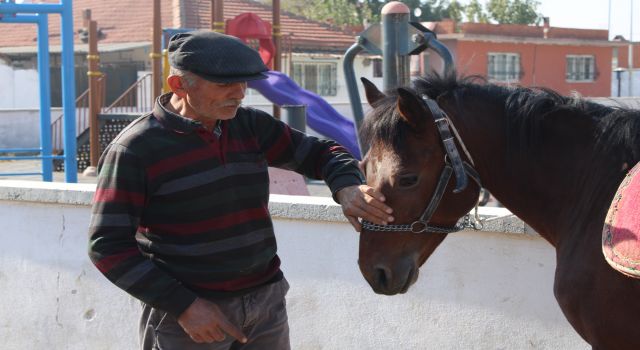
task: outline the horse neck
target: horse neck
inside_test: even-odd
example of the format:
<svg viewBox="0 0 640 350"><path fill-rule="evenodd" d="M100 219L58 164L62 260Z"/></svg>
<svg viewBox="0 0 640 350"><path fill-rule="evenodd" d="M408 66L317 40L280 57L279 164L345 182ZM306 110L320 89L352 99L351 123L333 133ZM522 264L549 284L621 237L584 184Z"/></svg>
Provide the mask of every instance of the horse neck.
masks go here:
<svg viewBox="0 0 640 350"><path fill-rule="evenodd" d="M525 155L509 158L506 151L511 147L506 139L507 131L506 115L500 107L488 106L484 110L493 112L468 114L466 118L452 118L473 158L484 187L490 191L503 205L529 225L550 243L557 246L562 236L568 232L569 228L578 229L587 222L586 217L596 215L604 216L603 203L609 203L619 181L610 181L611 173L604 171L593 173L594 164L611 167L607 160L597 156L587 158L584 154L594 154L595 136L587 130L572 130L572 134L552 136L536 150L536 155Z"/></svg>

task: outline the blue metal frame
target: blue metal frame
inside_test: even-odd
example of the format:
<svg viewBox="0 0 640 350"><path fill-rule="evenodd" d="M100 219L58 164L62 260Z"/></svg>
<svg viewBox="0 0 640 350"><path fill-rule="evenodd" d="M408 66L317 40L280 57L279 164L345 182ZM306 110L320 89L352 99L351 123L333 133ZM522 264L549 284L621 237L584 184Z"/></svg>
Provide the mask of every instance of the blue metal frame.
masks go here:
<svg viewBox="0 0 640 350"><path fill-rule="evenodd" d="M26 156L0 157L0 160L9 159L19 160L30 159L41 159L43 181L52 181L53 174L52 159L64 159L65 177L66 182L77 182L77 175L75 115L75 93L74 70L73 33L72 0L63 0L58 4L17 4L0 0L0 23L34 23L38 25L38 67L40 83L40 140L41 148L33 149L0 149L0 152L13 152L17 153L34 152L40 152L42 156ZM50 112L51 108L50 87L48 28L48 16L51 12L61 14L62 63L63 119L63 132L64 156L52 156L51 133L51 119ZM15 174L0 174L5 176L24 175L41 175L37 173L27 173Z"/></svg>

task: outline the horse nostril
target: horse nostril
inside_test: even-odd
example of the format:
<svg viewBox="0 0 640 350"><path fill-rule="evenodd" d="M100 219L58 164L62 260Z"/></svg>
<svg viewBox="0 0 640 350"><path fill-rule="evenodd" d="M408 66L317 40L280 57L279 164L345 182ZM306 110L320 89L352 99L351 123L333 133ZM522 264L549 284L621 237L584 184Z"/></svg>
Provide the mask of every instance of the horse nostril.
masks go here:
<svg viewBox="0 0 640 350"><path fill-rule="evenodd" d="M389 282L391 278L391 274L389 269L382 267L377 267L375 270L375 280L377 285L381 287L387 287Z"/></svg>

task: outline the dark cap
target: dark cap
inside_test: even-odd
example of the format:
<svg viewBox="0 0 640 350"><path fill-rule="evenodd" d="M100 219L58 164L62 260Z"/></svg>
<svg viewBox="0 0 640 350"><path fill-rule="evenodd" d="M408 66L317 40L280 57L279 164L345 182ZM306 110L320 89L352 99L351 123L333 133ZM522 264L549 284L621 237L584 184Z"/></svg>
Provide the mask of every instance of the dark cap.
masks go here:
<svg viewBox="0 0 640 350"><path fill-rule="evenodd" d="M220 83L241 82L268 78L264 73L269 70L257 51L248 46L239 39L235 37L211 31L202 30L176 34L172 36L168 44L169 64L175 68L193 73L209 81Z"/></svg>

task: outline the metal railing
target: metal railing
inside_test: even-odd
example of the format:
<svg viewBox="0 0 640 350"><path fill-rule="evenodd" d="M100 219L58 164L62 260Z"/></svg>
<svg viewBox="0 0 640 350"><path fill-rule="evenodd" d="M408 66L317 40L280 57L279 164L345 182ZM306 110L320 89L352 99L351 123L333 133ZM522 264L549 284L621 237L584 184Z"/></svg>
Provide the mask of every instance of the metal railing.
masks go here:
<svg viewBox="0 0 640 350"><path fill-rule="evenodd" d="M75 100L76 106L76 137L84 132L89 126L89 89L87 89ZM51 123L52 143L52 150L53 154L61 154L63 147L63 121L64 113L62 113ZM104 75L98 79L98 95L101 100L99 106L105 99L105 95L106 91L105 87L106 79Z"/></svg>
<svg viewBox="0 0 640 350"><path fill-rule="evenodd" d="M102 114L116 113L141 113L150 111L153 107L152 88L152 73L146 73L116 99L113 103L104 109L103 109Z"/></svg>

